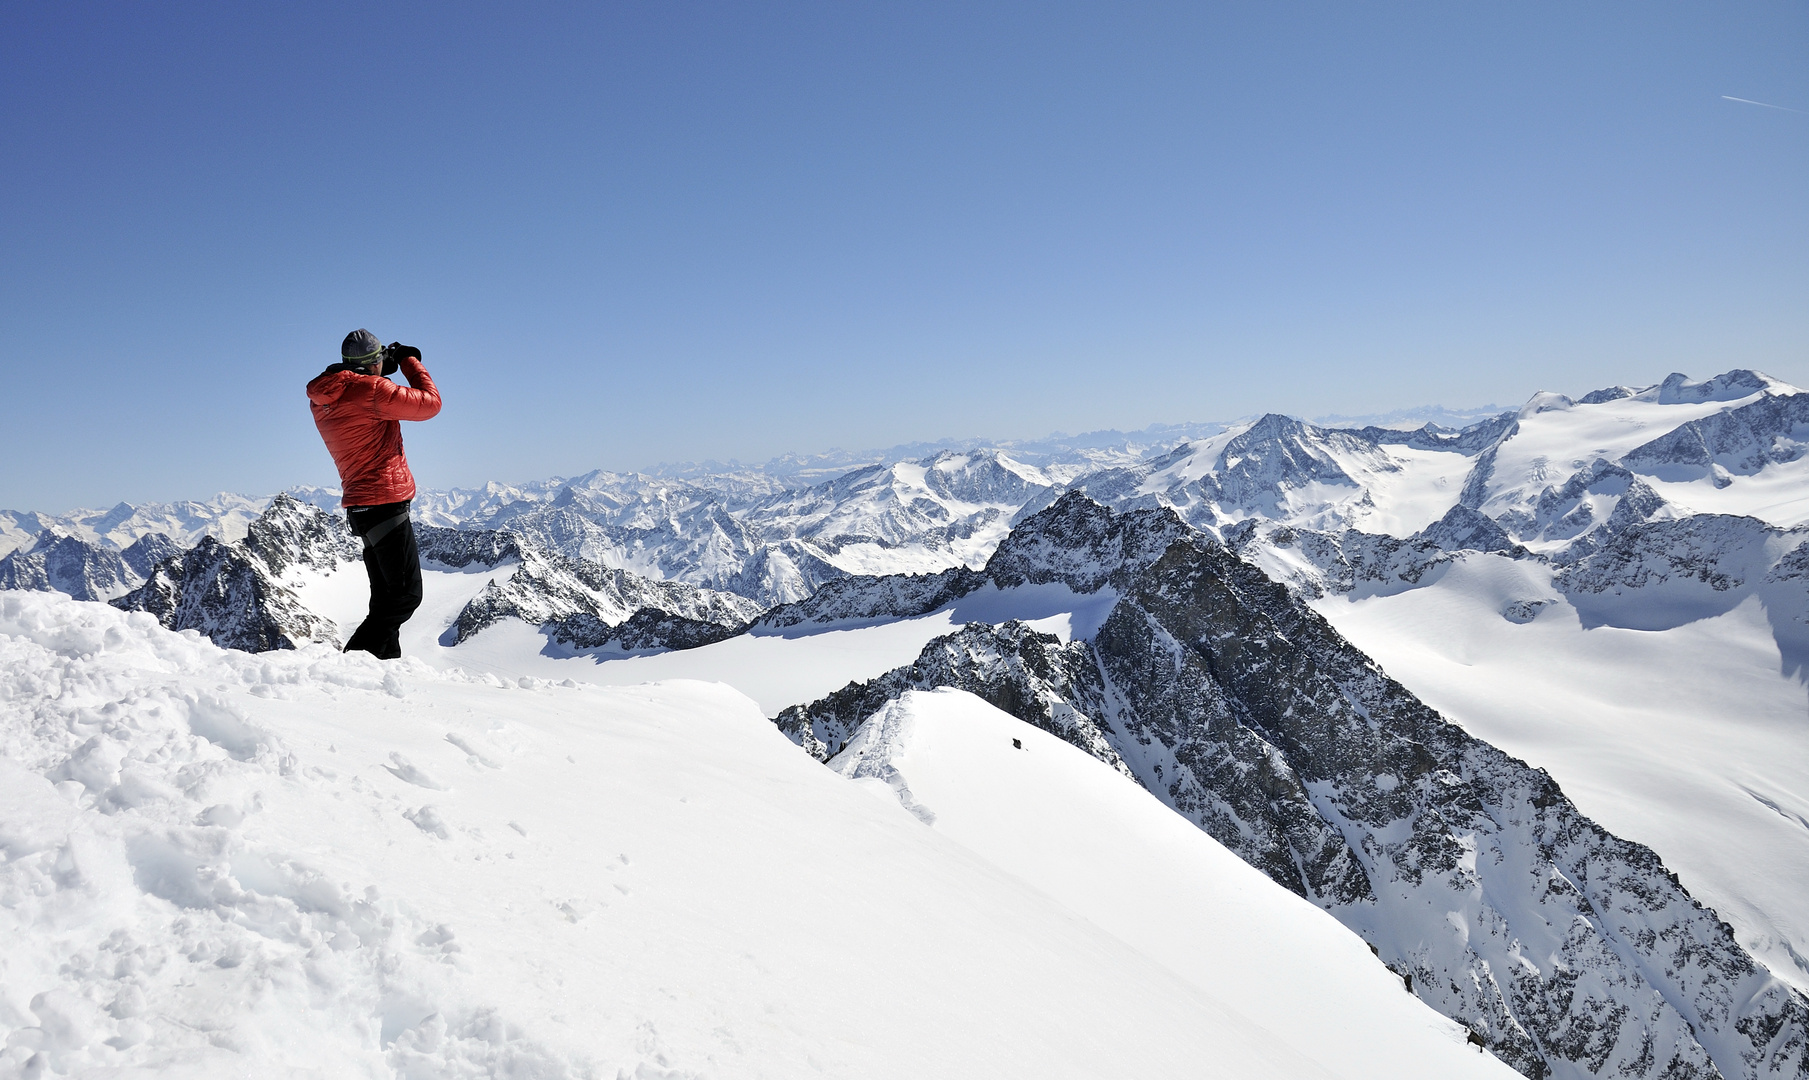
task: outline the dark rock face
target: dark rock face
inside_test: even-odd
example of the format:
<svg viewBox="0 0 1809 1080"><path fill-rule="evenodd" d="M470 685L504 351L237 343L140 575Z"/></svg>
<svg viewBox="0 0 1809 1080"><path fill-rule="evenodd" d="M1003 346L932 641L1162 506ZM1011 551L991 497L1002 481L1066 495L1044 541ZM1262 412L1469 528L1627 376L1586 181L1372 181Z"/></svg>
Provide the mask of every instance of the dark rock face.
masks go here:
<svg viewBox="0 0 1809 1080"><path fill-rule="evenodd" d="M1638 389L1621 385L1617 385L1593 391L1576 400L1579 405L1602 404L1634 396L1644 391Z"/></svg>
<svg viewBox="0 0 1809 1080"><path fill-rule="evenodd" d="M648 580L623 570L604 567L595 563L541 553L530 548L520 551L521 565L502 583L493 580L467 604L441 640L448 645L461 643L485 628L512 617L535 627L555 626L554 637L582 647L594 640L599 647L609 639L600 628L624 623L642 609L653 609L657 615L710 624L727 631L724 637L743 628L764 610L757 602L738 595L702 589L684 582ZM696 638L696 633L686 630L678 636Z"/></svg>
<svg viewBox="0 0 1809 1080"><path fill-rule="evenodd" d="M1606 625L1657 632L1728 612L1756 593L1763 606L1787 670L1800 670L1809 660L1809 580L1802 571L1809 563L1809 527L1783 529L1750 517L1727 515L1694 515L1683 519L1637 524L1609 539L1601 548L1563 569L1554 582L1576 609L1585 628Z"/></svg>
<svg viewBox="0 0 1809 1080"><path fill-rule="evenodd" d="M737 635L746 628L746 624L724 624L677 615L651 607L644 607L637 610L623 622L612 625L587 612L575 613L547 624L543 629L556 642L579 650L615 647L627 652L657 650L685 650L715 643Z"/></svg>
<svg viewBox="0 0 1809 1080"><path fill-rule="evenodd" d="M362 543L351 531L343 517L299 501L286 493L279 493L264 512L248 526L243 545L246 551L260 560L270 573L279 577L295 566L329 571L344 562L359 560L362 554Z"/></svg>
<svg viewBox="0 0 1809 1080"><path fill-rule="evenodd" d="M1414 698L1282 586L1164 510L1117 515L1072 494L1014 531L985 572L997 584L1059 580L1080 593L1110 587L1120 599L1092 641L1066 644L1019 626L969 626L928 646L915 664L780 715L780 729L821 759L832 755L862 721L903 689L954 686L972 691L1130 773L1154 794L1285 886L1323 906L1371 943L1423 1000L1475 1030L1492 1051L1528 1076L1809 1077L1809 1002L1750 960L1725 924L1695 902L1649 849L1617 839L1580 813L1547 775L1469 736Z"/></svg>
<svg viewBox="0 0 1809 1080"><path fill-rule="evenodd" d="M167 535L160 533L148 533L135 541L121 552L121 558L135 575L141 580L149 577L157 565L171 557L180 554L184 548Z"/></svg>
<svg viewBox="0 0 1809 1080"><path fill-rule="evenodd" d="M462 530L416 524L415 529L418 550L424 565L432 565L452 569L465 569L472 566L495 567L509 561L519 561L522 557L522 550L516 538L507 532L491 530Z"/></svg>
<svg viewBox="0 0 1809 1080"><path fill-rule="evenodd" d="M84 541L77 537L46 529L29 549L10 552L0 560L0 588L63 592L79 600L95 601L109 599L143 576L134 574L119 553Z"/></svg>
<svg viewBox="0 0 1809 1080"><path fill-rule="evenodd" d="M1518 545L1498 523L1473 509L1462 505L1455 505L1440 520L1421 530L1414 538L1428 542L1445 551L1468 550L1525 554L1525 549Z"/></svg>
<svg viewBox="0 0 1809 1080"><path fill-rule="evenodd" d="M1418 535L1405 540L1351 529L1336 533L1279 526L1266 528L1254 521L1226 533L1226 544L1240 556L1261 566L1271 577L1313 600L1328 594L1389 594L1429 582L1428 575L1451 561L1450 552L1434 540ZM1516 545L1509 553L1525 553Z"/></svg>
<svg viewBox="0 0 1809 1080"><path fill-rule="evenodd" d="M493 580L464 608L442 641L454 645L503 619L518 618L541 629L554 642L577 650L617 648L627 651L695 648L739 634L760 611L758 604L743 597L704 590L682 582L649 581L630 572L549 553L529 538L498 530L461 530L424 526L415 530L424 563L455 570L520 563L513 577L499 585Z"/></svg>
<svg viewBox="0 0 1809 1080"><path fill-rule="evenodd" d="M242 545L228 545L206 536L195 548L164 561L143 585L112 603L117 608L150 612L165 627L174 630L196 630L221 647L257 652L294 648L311 639L339 646L334 624L307 609L294 594L283 588L255 555Z"/></svg>
<svg viewBox="0 0 1809 1080"><path fill-rule="evenodd" d="M1363 438L1378 445L1403 445L1417 449L1454 451L1468 455L1478 454L1497 442L1508 429L1517 423L1517 413L1507 412L1461 429L1452 429L1432 424L1410 431L1369 426L1359 429L1333 429Z"/></svg>
<svg viewBox="0 0 1809 1080"><path fill-rule="evenodd" d="M128 549L125 558L155 562L143 585L111 602L122 609L148 611L170 630L197 630L221 647L256 652L296 648L309 640L340 646L334 623L307 608L280 580L285 572L302 567L324 570L361 558L362 545L339 516L284 494L278 495L260 517L249 524L245 539L229 545L207 535L191 550L170 552L176 546L165 537L145 537Z"/></svg>
<svg viewBox="0 0 1809 1080"><path fill-rule="evenodd" d="M1468 473L1457 504L1474 509L1481 507L1488 497L1488 484L1494 473L1500 447L1519 432L1518 417L1510 417L1511 422L1502 427L1492 442L1478 451L1476 460Z"/></svg>
<svg viewBox="0 0 1809 1080"><path fill-rule="evenodd" d="M1055 636L1039 633L1015 620L996 627L976 622L927 645L913 664L866 683L853 684L812 705L787 709L775 720L781 730L820 760L827 760L842 749L857 728L890 700L909 690L951 686L976 694L1000 709L1059 736L1131 775L1104 729L1070 704L1071 697L1085 696L1084 686L1098 687L1098 678L1088 670L1093 660L1084 645L1064 645ZM1101 702L1089 701L1097 715Z"/></svg>
<svg viewBox="0 0 1809 1080"><path fill-rule="evenodd" d="M891 576L882 578L842 578L827 582L807 599L772 609L758 620L759 627L775 629L850 621L908 617L933 611L976 590L988 580L983 574L964 568L956 568L936 574Z"/></svg>

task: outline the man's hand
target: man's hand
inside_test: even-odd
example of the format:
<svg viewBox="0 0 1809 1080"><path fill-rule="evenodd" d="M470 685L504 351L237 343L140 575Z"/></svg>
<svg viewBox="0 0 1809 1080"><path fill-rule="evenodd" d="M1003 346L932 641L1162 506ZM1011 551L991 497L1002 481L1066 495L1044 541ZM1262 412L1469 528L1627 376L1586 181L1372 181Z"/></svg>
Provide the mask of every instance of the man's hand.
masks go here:
<svg viewBox="0 0 1809 1080"><path fill-rule="evenodd" d="M402 359L411 356L418 359L422 356L419 349L413 346L404 345L399 342L393 342L388 346L386 351L394 357L398 362Z"/></svg>

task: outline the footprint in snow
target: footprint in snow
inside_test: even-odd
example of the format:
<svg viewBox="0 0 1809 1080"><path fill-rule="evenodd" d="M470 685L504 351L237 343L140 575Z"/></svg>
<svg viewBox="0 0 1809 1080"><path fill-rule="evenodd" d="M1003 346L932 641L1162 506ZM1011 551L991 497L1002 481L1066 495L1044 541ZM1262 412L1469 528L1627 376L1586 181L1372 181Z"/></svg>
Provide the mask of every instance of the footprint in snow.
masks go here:
<svg viewBox="0 0 1809 1080"><path fill-rule="evenodd" d="M433 790L450 790L447 786L438 781L398 752L391 752L390 757L392 764L381 766L398 778L413 785Z"/></svg>

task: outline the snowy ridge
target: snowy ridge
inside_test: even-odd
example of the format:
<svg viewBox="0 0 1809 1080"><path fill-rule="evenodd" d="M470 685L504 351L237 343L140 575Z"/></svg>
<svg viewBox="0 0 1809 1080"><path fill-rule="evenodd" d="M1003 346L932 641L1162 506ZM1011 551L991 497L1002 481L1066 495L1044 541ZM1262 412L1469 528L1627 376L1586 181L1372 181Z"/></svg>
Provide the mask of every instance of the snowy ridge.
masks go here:
<svg viewBox="0 0 1809 1080"><path fill-rule="evenodd" d="M981 1075L1028 1079L1195 1075L1204 1061L1227 1075L1431 1080L1512 1075L1406 994L1362 947L1193 830L1164 831L1133 787L1078 753L1065 762L1032 740L1030 753L955 741L905 764L960 833L948 836L796 753L743 697L695 682L615 691L444 673L311 647L254 657L161 629L149 617L41 593L0 595L0 932L10 944L0 960L0 1071L9 1076L272 1075L583 1078L834 1075L878 1079ZM1160 838L1170 872L1125 897L1075 895L1055 853L1038 873L1011 838L1036 825L1037 803L983 807L944 796L943 773L990 769L999 752L1021 753L1019 788L1077 795L1143 836ZM1016 850L1006 869L988 855Z"/></svg>
<svg viewBox="0 0 1809 1080"><path fill-rule="evenodd" d="M1809 1001L1750 960L1726 925L1694 901L1649 849L1617 839L1581 815L1548 776L1469 736L1422 705L1292 596L1206 537L1185 530L1168 510L1120 516L1073 494L1013 533L994 559L1006 581L1060 580L1079 593L1110 585L1122 597L1092 639L1066 644L1019 626L968 628L928 646L915 665L780 715L779 728L821 758L844 752L874 709L908 689L963 688L1133 774L1146 788L1280 883L1322 905L1376 947L1424 1000L1470 1026L1501 1057L1530 1076L1809 1076ZM1152 561L1148 538L1177 535ZM1101 552L1129 553L1118 563L1092 557Z"/></svg>

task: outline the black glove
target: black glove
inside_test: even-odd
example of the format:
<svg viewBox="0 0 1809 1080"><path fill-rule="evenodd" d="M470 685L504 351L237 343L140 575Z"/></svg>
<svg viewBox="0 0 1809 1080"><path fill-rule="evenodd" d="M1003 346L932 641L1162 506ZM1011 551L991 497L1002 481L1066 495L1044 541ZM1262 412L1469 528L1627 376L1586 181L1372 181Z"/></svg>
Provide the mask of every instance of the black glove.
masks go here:
<svg viewBox="0 0 1809 1080"><path fill-rule="evenodd" d="M402 359L409 356L419 359L420 351L415 347L403 345L399 342L393 342L384 350L384 362L382 373L386 377L393 374L398 369Z"/></svg>

